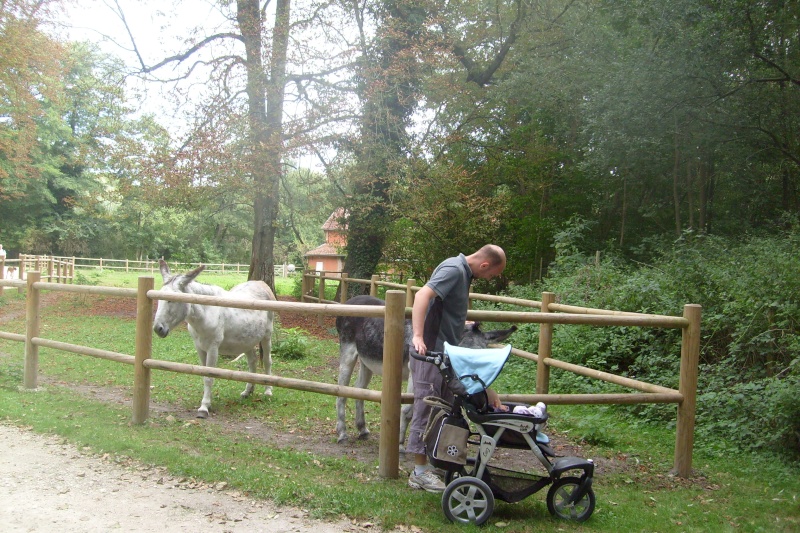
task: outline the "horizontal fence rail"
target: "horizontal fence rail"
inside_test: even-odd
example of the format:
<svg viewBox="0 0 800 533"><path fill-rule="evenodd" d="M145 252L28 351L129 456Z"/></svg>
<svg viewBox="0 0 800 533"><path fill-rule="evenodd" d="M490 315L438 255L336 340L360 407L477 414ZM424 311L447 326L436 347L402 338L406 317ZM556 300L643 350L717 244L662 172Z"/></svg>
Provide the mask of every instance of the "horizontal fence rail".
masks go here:
<svg viewBox="0 0 800 533"><path fill-rule="evenodd" d="M214 296L194 295L155 290L152 277L140 276L138 289L73 285L41 281L40 272L30 271L25 280L0 279L0 287L16 287L27 290L25 335L0 331L0 339L25 343L24 387L36 388L39 346L134 366L134 391L133 422L139 424L148 418L150 370L159 370L296 389L307 392L377 402L381 404L380 474L385 477L397 477L398 468L399 405L413 402L413 395L400 393L404 318L410 317L414 294L419 288L410 279L404 284L381 281L375 275L369 280L355 280L342 273L303 273L303 302L251 301ZM553 293L543 293L541 302L472 293L469 298L535 308L538 312L468 310L470 320L540 324L538 355L512 348L512 354L536 363L536 394L500 394L501 400L531 403L541 401L551 404L609 404L674 403L678 405L674 469L679 476L688 477L691 472L700 330L700 306L687 304L682 317L604 310L557 304ZM162 300L229 307L324 316L358 316L384 318L386 327L383 391L375 391L278 376L237 371L152 359L153 303ZM680 382L677 390L565 362L552 357L552 329L555 324L574 325L682 328ZM67 343L39 337L40 294L42 290L59 291L137 299L136 354L130 355ZM638 391L633 393L595 394L549 394L549 368L555 368ZM370 284L370 293L377 293L377 287L388 287L385 306L352 306L324 299L324 284L330 278L342 284L353 283ZM316 287L306 280L316 281Z"/></svg>

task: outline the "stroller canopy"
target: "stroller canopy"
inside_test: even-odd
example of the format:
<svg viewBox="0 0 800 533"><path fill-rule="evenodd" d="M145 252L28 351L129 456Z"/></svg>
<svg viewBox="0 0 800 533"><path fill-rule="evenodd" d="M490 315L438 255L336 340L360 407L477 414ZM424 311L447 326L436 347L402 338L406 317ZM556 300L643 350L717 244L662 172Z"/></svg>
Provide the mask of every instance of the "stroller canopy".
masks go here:
<svg viewBox="0 0 800 533"><path fill-rule="evenodd" d="M489 386L499 375L511 352L511 345L506 345L500 348L474 349L451 345L445 341L444 346L444 352L448 357L455 375L464 386L468 394L474 394L482 391Z"/></svg>

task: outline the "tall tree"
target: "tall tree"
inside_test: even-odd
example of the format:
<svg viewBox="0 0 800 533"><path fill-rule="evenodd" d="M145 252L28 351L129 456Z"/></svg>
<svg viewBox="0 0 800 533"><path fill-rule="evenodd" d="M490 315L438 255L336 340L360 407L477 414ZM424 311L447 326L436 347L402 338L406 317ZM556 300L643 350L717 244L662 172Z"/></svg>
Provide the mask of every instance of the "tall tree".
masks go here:
<svg viewBox="0 0 800 533"><path fill-rule="evenodd" d="M25 193L27 180L39 177L41 173L34 160L37 156L37 120L45 115L44 101L54 102L61 94L59 90L63 64L60 59L64 56L62 47L42 31L41 25L48 17L49 2L38 0L11 0L0 3L0 199L18 197Z"/></svg>
<svg viewBox="0 0 800 533"><path fill-rule="evenodd" d="M203 127L222 110L228 110L241 91L235 73L237 67L244 66L244 92L246 96L247 144L244 150L243 168L251 184L252 202L254 211L252 249L249 273L249 279L260 279L274 287L273 250L278 212L284 150L283 117L291 8L291 0L276 0L269 39L268 2L262 4L257 0L239 0L235 3L236 13L228 16L234 23L237 31L224 31L190 39L186 49L149 66L140 55L142 74L156 73L168 67L184 69L182 77L187 77L205 60L201 55L217 44L226 42L230 53L217 55L211 51L212 78L221 84L216 90L216 102L206 110L206 120L199 120ZM269 50L269 64L265 68L264 59ZM237 51L236 43L244 47L243 53ZM120 8L120 16L124 19L124 14Z"/></svg>
<svg viewBox="0 0 800 533"><path fill-rule="evenodd" d="M354 147L355 163L350 170L350 191L346 201L348 234L347 255L344 270L354 277L368 278L374 271L382 256L388 230L392 219L389 202L389 189L407 170L405 159L409 150L406 128L419 99L418 89L420 80L419 58L426 20L425 5L413 0L385 0L375 4L372 11L375 17L376 33L371 44L362 39L363 54L356 74L359 80L358 95L362 103L360 137ZM360 35L365 36L365 20L359 17Z"/></svg>

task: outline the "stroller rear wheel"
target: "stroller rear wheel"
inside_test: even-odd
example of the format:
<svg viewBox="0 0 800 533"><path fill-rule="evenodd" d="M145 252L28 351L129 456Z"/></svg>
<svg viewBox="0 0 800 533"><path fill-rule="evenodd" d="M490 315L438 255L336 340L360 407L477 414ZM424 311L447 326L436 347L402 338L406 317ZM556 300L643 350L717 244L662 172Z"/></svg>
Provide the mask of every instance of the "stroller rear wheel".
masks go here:
<svg viewBox="0 0 800 533"><path fill-rule="evenodd" d="M445 516L452 522L467 524L472 523L482 526L491 516L494 509L494 496L488 485L480 479L469 476L455 478L446 488L442 497L442 505Z"/></svg>
<svg viewBox="0 0 800 533"><path fill-rule="evenodd" d="M565 477L557 479L550 488L547 495L547 505L549 512L553 515L563 519L579 522L583 522L589 518L593 512L595 505L595 496L591 487L577 502L569 503L573 494L581 484L581 479L577 477Z"/></svg>

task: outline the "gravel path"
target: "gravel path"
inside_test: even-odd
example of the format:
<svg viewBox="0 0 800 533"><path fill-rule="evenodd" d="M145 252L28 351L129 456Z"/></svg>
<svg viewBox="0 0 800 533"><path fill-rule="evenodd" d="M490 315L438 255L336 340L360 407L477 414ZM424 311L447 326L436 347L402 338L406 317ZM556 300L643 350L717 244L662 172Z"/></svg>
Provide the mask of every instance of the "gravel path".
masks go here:
<svg viewBox="0 0 800 533"><path fill-rule="evenodd" d="M302 509L278 508L267 502L252 500L235 491L227 490L223 485L211 486L172 477L157 468L116 464L111 458L87 455L58 437L44 436L15 427L0 424L0 527L4 533L33 532L85 533L118 531L166 533L192 531L214 532L327 533L363 530L350 522L328 523L310 519Z"/></svg>

